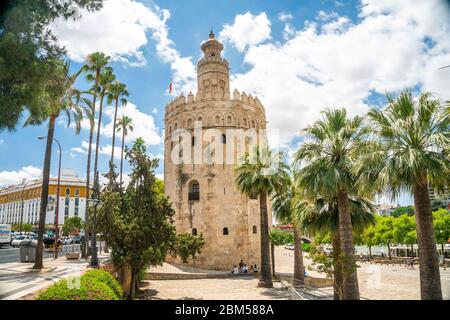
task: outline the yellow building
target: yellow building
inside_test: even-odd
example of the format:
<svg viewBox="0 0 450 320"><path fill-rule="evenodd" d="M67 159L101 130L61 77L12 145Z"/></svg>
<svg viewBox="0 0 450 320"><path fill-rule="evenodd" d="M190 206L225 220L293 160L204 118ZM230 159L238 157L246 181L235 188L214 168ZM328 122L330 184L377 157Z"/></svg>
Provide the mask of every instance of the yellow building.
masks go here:
<svg viewBox="0 0 450 320"><path fill-rule="evenodd" d="M41 199L42 179L35 179L24 183L10 186L0 189L0 223L15 224L19 222L37 225L39 220L40 205ZM85 214L86 181L78 177L73 170L65 169L61 171L60 191L59 214L59 225L64 224L64 218L69 217L78 216L84 220ZM54 225L56 221L55 211L56 207L57 178L51 178L49 189L49 202L47 206L46 224Z"/></svg>

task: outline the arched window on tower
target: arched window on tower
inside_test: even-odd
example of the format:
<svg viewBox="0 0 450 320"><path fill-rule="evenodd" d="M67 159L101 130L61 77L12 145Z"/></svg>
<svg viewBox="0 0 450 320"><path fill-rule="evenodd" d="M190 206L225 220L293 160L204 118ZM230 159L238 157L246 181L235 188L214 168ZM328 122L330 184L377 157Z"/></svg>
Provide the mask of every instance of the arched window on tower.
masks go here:
<svg viewBox="0 0 450 320"><path fill-rule="evenodd" d="M192 120L190 119L189 118L187 123L188 127L191 127L192 125Z"/></svg>
<svg viewBox="0 0 450 320"><path fill-rule="evenodd" d="M216 116L215 119L216 124L220 124L220 117L218 116Z"/></svg>
<svg viewBox="0 0 450 320"><path fill-rule="evenodd" d="M227 124L231 124L232 123L232 119L231 116L228 116L227 119Z"/></svg>
<svg viewBox="0 0 450 320"><path fill-rule="evenodd" d="M257 234L257 226L255 225L253 225L253 234Z"/></svg>
<svg viewBox="0 0 450 320"><path fill-rule="evenodd" d="M200 188L199 184L197 180L192 180L189 186L189 189L188 200L199 200L200 198Z"/></svg>
<svg viewBox="0 0 450 320"><path fill-rule="evenodd" d="M251 127L254 128L255 128L255 122L253 119L251 122Z"/></svg>
<svg viewBox="0 0 450 320"><path fill-rule="evenodd" d="M194 228L192 230L192 235L197 236L197 230L198 229Z"/></svg>
<svg viewBox="0 0 450 320"><path fill-rule="evenodd" d="M247 119L245 118L244 117L243 122L244 126L247 126Z"/></svg>
<svg viewBox="0 0 450 320"><path fill-rule="evenodd" d="M223 230L223 235L229 235L229 231L227 227L224 227Z"/></svg>
<svg viewBox="0 0 450 320"><path fill-rule="evenodd" d="M221 140L222 144L226 144L226 135L224 134L221 135Z"/></svg>

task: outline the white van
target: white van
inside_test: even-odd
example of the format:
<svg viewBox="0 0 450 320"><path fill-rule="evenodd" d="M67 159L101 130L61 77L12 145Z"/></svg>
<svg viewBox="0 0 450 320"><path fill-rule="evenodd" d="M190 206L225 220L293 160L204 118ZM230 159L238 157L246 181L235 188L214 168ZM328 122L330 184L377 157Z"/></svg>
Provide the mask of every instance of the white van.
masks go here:
<svg viewBox="0 0 450 320"><path fill-rule="evenodd" d="M11 238L11 225L9 224L0 224L0 246L6 245L10 245L12 239Z"/></svg>

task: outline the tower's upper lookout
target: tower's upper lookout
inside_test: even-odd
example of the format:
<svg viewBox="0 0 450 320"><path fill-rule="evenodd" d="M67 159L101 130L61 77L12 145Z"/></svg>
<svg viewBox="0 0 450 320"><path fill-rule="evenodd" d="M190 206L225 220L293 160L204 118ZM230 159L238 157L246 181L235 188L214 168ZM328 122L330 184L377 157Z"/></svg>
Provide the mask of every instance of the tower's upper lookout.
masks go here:
<svg viewBox="0 0 450 320"><path fill-rule="evenodd" d="M204 53L204 59L208 59L208 58L212 59L221 58L221 51L223 50L223 46L219 41L215 40L215 36L212 30L211 31L209 35L209 39L201 45L201 49Z"/></svg>
<svg viewBox="0 0 450 320"><path fill-rule="evenodd" d="M220 56L223 49L223 45L215 39L215 36L211 29L208 40L201 45L201 49L204 54L203 58L198 62L197 67L198 89L198 95L202 98L230 98L229 79L229 65L227 61Z"/></svg>

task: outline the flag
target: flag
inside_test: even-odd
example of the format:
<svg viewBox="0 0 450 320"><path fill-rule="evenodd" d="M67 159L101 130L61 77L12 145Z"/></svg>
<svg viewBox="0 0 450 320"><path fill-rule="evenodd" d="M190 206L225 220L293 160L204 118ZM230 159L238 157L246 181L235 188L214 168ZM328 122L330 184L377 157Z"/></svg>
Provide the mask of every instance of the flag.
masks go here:
<svg viewBox="0 0 450 320"><path fill-rule="evenodd" d="M169 94L172 94L172 87L173 85L172 78L169 85Z"/></svg>

